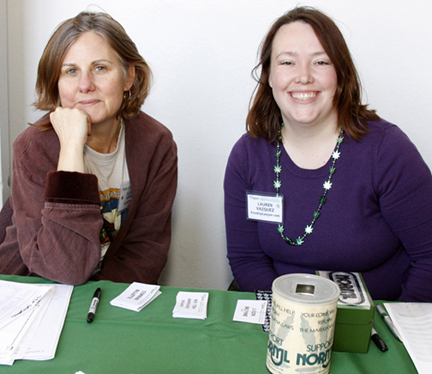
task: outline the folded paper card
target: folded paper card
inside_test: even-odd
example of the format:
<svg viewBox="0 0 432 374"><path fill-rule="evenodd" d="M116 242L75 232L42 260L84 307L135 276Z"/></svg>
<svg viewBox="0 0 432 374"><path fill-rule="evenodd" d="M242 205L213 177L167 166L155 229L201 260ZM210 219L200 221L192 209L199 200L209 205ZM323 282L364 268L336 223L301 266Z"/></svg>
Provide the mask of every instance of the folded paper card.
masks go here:
<svg viewBox="0 0 432 374"><path fill-rule="evenodd" d="M205 319L207 318L207 307L209 294L206 292L187 292L179 291L176 297L176 304L173 310L173 318Z"/></svg>
<svg viewBox="0 0 432 374"><path fill-rule="evenodd" d="M259 324L263 324L266 318L267 302L266 300L238 300L236 308L233 319L234 321L252 323Z"/></svg>
<svg viewBox="0 0 432 374"><path fill-rule="evenodd" d="M150 303L158 296L162 293L159 290L160 286L141 283L133 282L128 288L110 302L111 305L127 309L138 312L140 311Z"/></svg>

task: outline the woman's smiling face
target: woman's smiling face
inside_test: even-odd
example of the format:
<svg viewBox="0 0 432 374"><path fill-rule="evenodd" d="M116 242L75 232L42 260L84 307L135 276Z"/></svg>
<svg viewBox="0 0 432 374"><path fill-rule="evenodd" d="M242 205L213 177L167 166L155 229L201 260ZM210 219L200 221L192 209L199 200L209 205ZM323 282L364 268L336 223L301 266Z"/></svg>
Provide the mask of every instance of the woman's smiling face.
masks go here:
<svg viewBox="0 0 432 374"><path fill-rule="evenodd" d="M119 58L109 44L99 35L93 32L85 32L69 48L64 58L58 83L58 87L61 106L67 108L79 108L89 115L92 124L112 124L117 123L116 115L122 103L124 92L129 90L133 82L132 68L125 74Z"/></svg>
<svg viewBox="0 0 432 374"><path fill-rule="evenodd" d="M273 96L281 112L285 125L325 124L327 122L333 126L337 122L337 111L333 104L333 99L337 86L337 74L332 62L319 41L312 27L306 23L299 21L283 25L277 32L272 43L272 50L269 83L272 89Z"/></svg>

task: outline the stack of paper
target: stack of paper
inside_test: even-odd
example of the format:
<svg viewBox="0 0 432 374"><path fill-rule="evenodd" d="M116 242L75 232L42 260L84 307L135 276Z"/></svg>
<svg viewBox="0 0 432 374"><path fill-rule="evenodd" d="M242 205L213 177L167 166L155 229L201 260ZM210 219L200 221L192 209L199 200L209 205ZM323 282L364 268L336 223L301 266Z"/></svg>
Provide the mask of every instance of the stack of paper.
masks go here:
<svg viewBox="0 0 432 374"><path fill-rule="evenodd" d="M0 364L11 365L17 359L40 360L46 360L54 357L60 334L62 330L73 287L64 285L26 284L4 281L0 281Z"/></svg>
<svg viewBox="0 0 432 374"><path fill-rule="evenodd" d="M114 299L110 303L111 305L131 310L138 312L141 310L162 293L159 290L160 286L134 282L127 289Z"/></svg>
<svg viewBox="0 0 432 374"><path fill-rule="evenodd" d="M206 292L186 292L180 291L177 295L176 300L176 304L173 310L173 317L176 318L207 319L207 307L209 294Z"/></svg>
<svg viewBox="0 0 432 374"><path fill-rule="evenodd" d="M401 336L404 344L419 374L431 374L432 356L432 303L408 303L386 303L384 304L397 330Z"/></svg>

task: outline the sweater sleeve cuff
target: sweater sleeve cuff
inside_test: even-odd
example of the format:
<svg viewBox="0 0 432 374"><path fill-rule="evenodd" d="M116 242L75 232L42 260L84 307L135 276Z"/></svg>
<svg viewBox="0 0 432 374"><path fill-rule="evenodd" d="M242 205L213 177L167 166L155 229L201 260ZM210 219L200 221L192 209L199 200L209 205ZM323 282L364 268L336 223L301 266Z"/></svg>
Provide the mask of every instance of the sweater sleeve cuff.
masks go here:
<svg viewBox="0 0 432 374"><path fill-rule="evenodd" d="M55 171L51 172L48 172L45 190L45 200L50 202L72 204L100 204L100 200L98 188L98 181L96 176L92 174L87 174L75 172Z"/></svg>

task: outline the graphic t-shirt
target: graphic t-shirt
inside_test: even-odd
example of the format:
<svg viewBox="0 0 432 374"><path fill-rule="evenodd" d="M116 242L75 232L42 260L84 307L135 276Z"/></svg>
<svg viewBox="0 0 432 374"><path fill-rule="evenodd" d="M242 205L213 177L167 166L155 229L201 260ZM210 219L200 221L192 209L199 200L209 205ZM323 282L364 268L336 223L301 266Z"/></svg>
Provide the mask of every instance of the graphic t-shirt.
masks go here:
<svg viewBox="0 0 432 374"><path fill-rule="evenodd" d="M121 225L127 213L127 202L130 198L130 187L129 176L126 161L124 127L122 123L115 152L107 154L96 152L85 144L84 151L84 161L86 173L90 173L97 176L100 199L100 206L103 219L103 226L100 234L101 246L101 258L102 260L110 245L117 235Z"/></svg>

